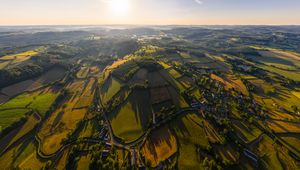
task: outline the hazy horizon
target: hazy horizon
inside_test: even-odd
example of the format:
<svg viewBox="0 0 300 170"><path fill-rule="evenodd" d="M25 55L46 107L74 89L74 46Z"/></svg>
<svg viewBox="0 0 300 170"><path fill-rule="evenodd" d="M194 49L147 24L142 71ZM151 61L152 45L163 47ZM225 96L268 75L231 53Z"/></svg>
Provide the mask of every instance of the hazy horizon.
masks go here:
<svg viewBox="0 0 300 170"><path fill-rule="evenodd" d="M1 3L2 9L0 12L0 25L4 26L33 25L125 25L300 25L300 20L299 1L291 0L281 1L283 0L255 0L251 1L231 0L167 0L163 1L153 0L65 0L34 0L20 1L16 0L4 1Z"/></svg>

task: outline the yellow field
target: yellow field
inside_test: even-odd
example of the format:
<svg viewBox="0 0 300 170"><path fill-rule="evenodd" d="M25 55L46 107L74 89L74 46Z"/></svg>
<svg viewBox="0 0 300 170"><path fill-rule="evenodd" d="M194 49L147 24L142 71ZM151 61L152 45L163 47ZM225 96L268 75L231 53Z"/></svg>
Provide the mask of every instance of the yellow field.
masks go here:
<svg viewBox="0 0 300 170"><path fill-rule="evenodd" d="M276 133L289 133L287 132L296 133L300 133L300 124L298 123L293 123L281 121L277 121L273 120L271 121L267 121L267 124L270 129L271 129Z"/></svg>
<svg viewBox="0 0 300 170"><path fill-rule="evenodd" d="M204 148L208 147L209 145L208 138L207 140L205 129L204 131L203 119L202 119L194 113L193 114L189 114L185 116L180 119L177 119L171 127L173 128L175 132L177 137L181 140L194 144L201 146Z"/></svg>
<svg viewBox="0 0 300 170"><path fill-rule="evenodd" d="M89 154L87 155L85 155L81 156L77 164L77 170L85 170L89 169L89 165L91 162L91 155Z"/></svg>
<svg viewBox="0 0 300 170"><path fill-rule="evenodd" d="M262 133L259 129L252 125L244 122L238 121L233 121L234 125L234 129L236 133L243 142L248 143L252 142L254 140L259 137Z"/></svg>
<svg viewBox="0 0 300 170"><path fill-rule="evenodd" d="M101 100L104 105L111 100L113 96L117 94L120 90L122 86L122 85L119 81L114 78L112 78L112 77L108 79L102 87L101 90L101 95L100 93Z"/></svg>
<svg viewBox="0 0 300 170"><path fill-rule="evenodd" d="M116 61L111 65L106 68L106 70L112 70L117 68L121 65L130 60L122 59L120 59Z"/></svg>
<svg viewBox="0 0 300 170"><path fill-rule="evenodd" d="M22 53L11 55L4 56L0 58L2 60L12 60L12 63L11 64L19 63L25 61L29 59L33 56L38 54L38 52L36 51L30 50L32 51L27 51Z"/></svg>
<svg viewBox="0 0 300 170"><path fill-rule="evenodd" d="M6 152L2 155L1 154L0 161L1 169L10 169L12 166L14 160L12 159L15 158L17 155L18 151L21 147L22 144L20 144L16 146Z"/></svg>
<svg viewBox="0 0 300 170"><path fill-rule="evenodd" d="M168 69L172 66L166 63L161 61L157 62L162 66L165 68L163 69Z"/></svg>
<svg viewBox="0 0 300 170"><path fill-rule="evenodd" d="M263 80L259 79L252 79L254 80L249 80L249 82L256 86L258 88L262 88L262 89L265 94L269 94L267 93L275 91L274 85L272 85Z"/></svg>
<svg viewBox="0 0 300 170"><path fill-rule="evenodd" d="M76 75L77 77L78 78L86 78L89 72L89 67L84 67L86 66L82 67L81 68L77 73Z"/></svg>
<svg viewBox="0 0 300 170"><path fill-rule="evenodd" d="M222 83L223 84L224 84L226 90L234 89L238 91L239 91L245 95L249 95L249 93L246 86L244 84L240 79L237 79L231 76L227 76L226 78L222 78L214 74L211 74L211 78Z"/></svg>
<svg viewBox="0 0 300 170"><path fill-rule="evenodd" d="M276 145L272 139L265 135L264 135L260 141L261 142L258 143L254 146L252 146L252 149L261 157L261 161L264 167L268 169L297 169L294 160L288 155L288 151L284 148L282 146Z"/></svg>
<svg viewBox="0 0 300 170"><path fill-rule="evenodd" d="M180 140L179 154L178 161L178 169L196 170L202 170L206 169L204 168L202 163L200 159L198 154L197 153L195 145L188 142L186 142L182 140Z"/></svg>
<svg viewBox="0 0 300 170"><path fill-rule="evenodd" d="M169 69L171 70L168 70L169 74L171 74L173 78L175 78L176 79L181 77L182 75L180 73L173 69Z"/></svg>
<svg viewBox="0 0 300 170"><path fill-rule="evenodd" d="M60 170L65 168L68 160L69 150L69 148L65 149L62 155L55 166L56 169Z"/></svg>
<svg viewBox="0 0 300 170"><path fill-rule="evenodd" d="M11 61L2 61L4 62L0 62L0 69L4 69L7 65L8 66Z"/></svg>
<svg viewBox="0 0 300 170"><path fill-rule="evenodd" d="M300 99L300 92L298 91L292 91L291 93L299 99Z"/></svg>
<svg viewBox="0 0 300 170"><path fill-rule="evenodd" d="M175 137L170 131L167 127L162 127L152 132L142 149L143 154L148 162L150 163L151 167L157 167L160 162L165 160L167 159L174 154L177 150L176 138Z"/></svg>
<svg viewBox="0 0 300 170"><path fill-rule="evenodd" d="M94 87L96 80L94 79L90 79L84 90L79 98L78 102L77 102L75 107L73 108L85 108L89 107L92 102L94 95Z"/></svg>
<svg viewBox="0 0 300 170"><path fill-rule="evenodd" d="M30 131L38 124L40 120L38 120L38 118L36 116L32 115L30 116L29 116L27 121L26 122L22 127L16 136L14 136L14 138L10 141L8 146L12 144L16 141L22 137Z"/></svg>
<svg viewBox="0 0 300 170"><path fill-rule="evenodd" d="M135 140L141 136L147 128L150 122L150 119L152 115L151 104L150 94L148 90L139 90L135 89L130 95L127 100L127 102L122 104L119 108L112 112L107 115L112 127L114 135L122 139L125 143L131 142Z"/></svg>
<svg viewBox="0 0 300 170"><path fill-rule="evenodd" d="M239 157L239 153L233 149L230 145L224 145L226 146L221 145L219 146L215 146L215 150L216 154L220 156L222 160L229 161L232 163L236 163L238 161Z"/></svg>
<svg viewBox="0 0 300 170"><path fill-rule="evenodd" d="M41 129L38 133L38 137L42 140L41 150L46 154L50 154L54 153L59 150L61 146L61 142L66 139L68 135L76 128L76 124L81 120L82 120L87 112L87 108L79 109L74 109L74 108L79 100L84 86L85 81L77 81L67 86L67 89L71 91L73 95L70 100L66 102L63 106L57 109L44 123Z"/></svg>
<svg viewBox="0 0 300 170"><path fill-rule="evenodd" d="M90 137L92 137L95 132L95 129L92 121L88 121L86 125L82 130L79 135L79 138Z"/></svg>
<svg viewBox="0 0 300 170"><path fill-rule="evenodd" d="M206 134L208 136L208 140L212 143L220 143L225 140L222 138L224 137L220 136L220 135L217 131L208 121L204 121L204 125Z"/></svg>
<svg viewBox="0 0 300 170"><path fill-rule="evenodd" d="M137 114L131 103L127 103L126 105L122 107L117 115L117 117L112 119L111 122L112 128L115 135L128 142L133 141L139 137L144 133L142 125L140 119L135 115L139 115L138 111Z"/></svg>
<svg viewBox="0 0 300 170"><path fill-rule="evenodd" d="M191 57L191 55L187 53L183 52L180 53L181 57L182 57L186 59L192 58Z"/></svg>
<svg viewBox="0 0 300 170"><path fill-rule="evenodd" d="M19 168L22 169L41 169L45 164L45 162L43 162L40 160L38 158L37 152L34 152L29 156L20 164L19 163Z"/></svg>

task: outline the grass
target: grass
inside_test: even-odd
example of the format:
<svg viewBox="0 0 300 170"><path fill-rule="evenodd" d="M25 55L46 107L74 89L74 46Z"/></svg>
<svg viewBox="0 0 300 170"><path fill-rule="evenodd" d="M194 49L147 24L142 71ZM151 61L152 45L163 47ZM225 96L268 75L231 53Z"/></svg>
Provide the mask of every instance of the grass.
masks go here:
<svg viewBox="0 0 300 170"><path fill-rule="evenodd" d="M13 165L13 160L17 155L18 151L21 149L21 145L23 144L19 144L10 149L2 155L0 157L0 161L1 169L12 169Z"/></svg>
<svg viewBox="0 0 300 170"><path fill-rule="evenodd" d="M47 89L44 91L45 90L38 91L31 93L25 93L18 96L12 99L6 103L0 106L0 109L23 108L30 108L35 109L42 115L40 116L44 116L45 114L49 109L57 97L58 97L59 93L55 93Z"/></svg>
<svg viewBox="0 0 300 170"><path fill-rule="evenodd" d="M192 113L180 118L179 118L174 122L173 122L171 126L176 134L177 137L181 140L189 143L198 145L204 148L207 148L209 145L208 139L205 131L204 128L203 122L204 120L202 119L194 113Z"/></svg>
<svg viewBox="0 0 300 170"><path fill-rule="evenodd" d="M259 137L262 133L259 129L253 126L254 125L247 124L244 122L238 121L234 121L233 125L234 127L235 132L236 132L243 142L248 143L252 142L254 140Z"/></svg>
<svg viewBox="0 0 300 170"><path fill-rule="evenodd" d="M35 151L36 153L36 148L33 142L30 142L24 149L14 162L15 167L16 166L19 166L21 164L25 161L26 163L26 159L30 157L33 153L34 154Z"/></svg>
<svg viewBox="0 0 300 170"><path fill-rule="evenodd" d="M277 88L275 92L276 93L271 96L270 96L273 102L269 104L275 103L277 106L273 109L276 109L281 112L286 112L281 110L279 109L282 108L288 111L293 112L294 112L292 106L298 106L296 107L300 108L300 100L297 96L292 93L294 92L288 89L284 88L280 87L282 88ZM268 106L271 107L273 106Z"/></svg>
<svg viewBox="0 0 300 170"><path fill-rule="evenodd" d="M300 92L298 91L292 91L291 93L299 99L300 99Z"/></svg>
<svg viewBox="0 0 300 170"><path fill-rule="evenodd" d="M166 126L164 126L152 132L151 134L146 141L142 149L142 151L145 156L146 160L150 163L151 167L157 167L160 162L165 160L169 158L171 156L177 151L177 147L176 138Z"/></svg>
<svg viewBox="0 0 300 170"><path fill-rule="evenodd" d="M95 121L94 123L91 119L90 121L88 121L82 130L79 135L79 138L92 137L97 132L95 126Z"/></svg>
<svg viewBox="0 0 300 170"><path fill-rule="evenodd" d="M296 150L300 153L300 134L292 134L286 133L284 134L278 134L278 135L281 139L287 143Z"/></svg>
<svg viewBox="0 0 300 170"><path fill-rule="evenodd" d="M8 127L12 124L18 121L23 117L26 116L24 115L30 111L29 109L12 109L10 110L6 110L0 111L0 131Z"/></svg>
<svg viewBox="0 0 300 170"><path fill-rule="evenodd" d="M222 160L226 162L230 162L232 164L236 163L238 161L239 157L239 153L235 150L229 145L228 144L226 145L222 145L216 146L214 147L215 151L216 154L219 155Z"/></svg>
<svg viewBox="0 0 300 170"><path fill-rule="evenodd" d="M300 124L298 123L285 122L283 121L269 120L271 121L267 121L267 124L270 129L271 129L276 133L289 133L287 132L294 133L300 133Z"/></svg>
<svg viewBox="0 0 300 170"><path fill-rule="evenodd" d="M169 74L171 74L172 77L176 79L181 77L182 75L177 71L173 69L169 69L171 70L168 70Z"/></svg>
<svg viewBox="0 0 300 170"><path fill-rule="evenodd" d="M87 112L87 108L79 109L74 109L77 103L80 99L81 94L84 90L85 81L79 80L81 81L74 81L65 88L73 94L68 101L67 101L60 107L54 112L53 112L49 118L45 120L39 132L38 133L38 137L42 140L41 150L46 154L52 154L59 150L61 146L61 142L67 138L68 134L72 133L75 129L79 121L83 119Z"/></svg>
<svg viewBox="0 0 300 170"><path fill-rule="evenodd" d="M62 78L65 74L66 70L59 67L57 67L50 70L44 74L36 78L23 81L20 82L9 86L2 89L1 92L5 94L10 97L13 97L22 93L26 91L32 91L36 89L46 85L50 83L52 83Z"/></svg>
<svg viewBox="0 0 300 170"><path fill-rule="evenodd" d="M65 169L68 159L69 153L69 148L66 148L63 152L62 156L61 156L57 162L57 164L55 166L56 169Z"/></svg>
<svg viewBox="0 0 300 170"><path fill-rule="evenodd" d="M168 69L171 68L171 65L168 64L162 61L157 62L162 66L163 66L164 69Z"/></svg>
<svg viewBox="0 0 300 170"><path fill-rule="evenodd" d="M205 169L202 165L201 160L198 159L199 157L196 151L196 149L195 145L188 142L185 142L181 140L179 141L180 145L179 150L178 165L178 169L185 169L194 170Z"/></svg>
<svg viewBox="0 0 300 170"><path fill-rule="evenodd" d="M258 64L257 66L270 72L278 74L282 76L290 79L296 81L300 81L300 72L296 71L288 71L280 69L270 66L264 65L260 65Z"/></svg>
<svg viewBox="0 0 300 170"><path fill-rule="evenodd" d="M218 130L214 128L213 125L211 125L208 121L204 121L206 135L207 135L210 142L213 143L221 143L225 140L224 139L217 131Z"/></svg>
<svg viewBox="0 0 300 170"><path fill-rule="evenodd" d="M119 81L112 77L108 79L102 87L101 92L101 100L103 104L105 104L111 100L113 96L117 94L121 89L122 85Z"/></svg>
<svg viewBox="0 0 300 170"><path fill-rule="evenodd" d="M91 154L87 154L89 155L85 155L81 156L77 164L77 170L84 170L89 169L89 166L91 162Z"/></svg>
<svg viewBox="0 0 300 170"><path fill-rule="evenodd" d="M170 75L167 71L164 70L160 70L160 73L161 75L165 80L169 84L175 88L179 91L179 93L183 92L187 89L185 87L171 76Z"/></svg>
<svg viewBox="0 0 300 170"><path fill-rule="evenodd" d="M271 138L265 135L264 135L259 143L258 143L254 146L252 146L252 150L259 156L263 166L267 169L295 169L296 167L294 160L290 157L287 150L281 146L277 145Z"/></svg>
<svg viewBox="0 0 300 170"><path fill-rule="evenodd" d="M132 76L132 75L136 73L140 68L135 61L131 60L125 62L120 65L119 65L112 71L112 75L113 75L119 79L123 80L121 81L126 81L130 79Z"/></svg>
<svg viewBox="0 0 300 170"><path fill-rule="evenodd" d="M150 95L148 91L146 90L134 90L130 95L127 102L114 112L111 112L111 113L107 115L111 123L114 135L115 135L120 138L125 142L130 142L135 140L140 137L148 126L149 125L150 117L152 116L151 111L151 106Z"/></svg>
<svg viewBox="0 0 300 170"><path fill-rule="evenodd" d="M233 88L234 89L239 91L245 95L249 95L249 93L246 86L244 84L241 80L234 77L230 75L229 75L225 77L220 77L214 74L211 74L211 78L222 83L225 87L226 90L229 90Z"/></svg>
<svg viewBox="0 0 300 170"><path fill-rule="evenodd" d="M33 56L38 54L39 52L32 50L30 51L28 51L17 54L10 55L4 56L0 58L2 60L12 60L12 64L19 63L23 62L29 59Z"/></svg>
<svg viewBox="0 0 300 170"><path fill-rule="evenodd" d="M93 100L95 90L94 92L94 85L96 81L95 79L90 79L88 82L88 83L85 88L78 101L76 104L75 108L86 108L90 106Z"/></svg>
<svg viewBox="0 0 300 170"><path fill-rule="evenodd" d="M19 131L10 141L8 145L9 146L11 145L25 135L33 129L40 121L41 120L38 120L34 115L30 115L32 116L29 116L26 122Z"/></svg>
<svg viewBox="0 0 300 170"><path fill-rule="evenodd" d="M29 156L20 164L19 163L19 168L22 169L42 169L42 168L45 164L47 162L42 162L38 157L37 152L34 152Z"/></svg>
<svg viewBox="0 0 300 170"><path fill-rule="evenodd" d="M170 86L168 88L169 93L171 96L172 100L174 104L178 109L183 108L189 107L189 106L183 97L179 94L178 93L175 88L174 88Z"/></svg>
<svg viewBox="0 0 300 170"><path fill-rule="evenodd" d="M76 76L78 77L76 78L86 78L89 72L89 67L81 67L81 69L77 72Z"/></svg>
<svg viewBox="0 0 300 170"><path fill-rule="evenodd" d="M0 70L6 68L10 63L10 61L3 61L5 62L0 62Z"/></svg>
<svg viewBox="0 0 300 170"><path fill-rule="evenodd" d="M268 94L270 92L275 91L274 86L270 84L263 80L259 79L254 79L250 80L247 80L251 83L258 89L258 92L260 92L260 91L264 93L262 94Z"/></svg>
<svg viewBox="0 0 300 170"><path fill-rule="evenodd" d="M192 96L196 98L198 100L200 100L202 98L202 94L200 93L199 89L194 89L194 91L193 89L191 93L192 95Z"/></svg>
<svg viewBox="0 0 300 170"><path fill-rule="evenodd" d="M123 140L128 142L133 141L138 138L144 133L141 122L137 119L136 115L140 113L135 113L133 107L131 103L127 103L126 105L121 108L116 118L114 119L112 119L111 124L115 135Z"/></svg>
<svg viewBox="0 0 300 170"><path fill-rule="evenodd" d="M194 81L189 77L185 76L182 77L177 80L182 84L183 84L184 87L188 89L189 88L193 86L194 85Z"/></svg>
<svg viewBox="0 0 300 170"><path fill-rule="evenodd" d="M181 57L183 57L185 59L190 59L191 57L191 55L187 53L183 52L180 53Z"/></svg>

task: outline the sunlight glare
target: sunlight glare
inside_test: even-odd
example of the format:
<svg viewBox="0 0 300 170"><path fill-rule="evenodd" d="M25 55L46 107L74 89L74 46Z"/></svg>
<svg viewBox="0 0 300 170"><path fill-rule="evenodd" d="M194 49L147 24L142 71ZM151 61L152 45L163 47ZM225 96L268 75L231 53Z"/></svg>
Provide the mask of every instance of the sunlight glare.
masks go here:
<svg viewBox="0 0 300 170"><path fill-rule="evenodd" d="M109 0L109 6L110 10L113 14L114 15L124 15L128 14L129 10L129 0Z"/></svg>

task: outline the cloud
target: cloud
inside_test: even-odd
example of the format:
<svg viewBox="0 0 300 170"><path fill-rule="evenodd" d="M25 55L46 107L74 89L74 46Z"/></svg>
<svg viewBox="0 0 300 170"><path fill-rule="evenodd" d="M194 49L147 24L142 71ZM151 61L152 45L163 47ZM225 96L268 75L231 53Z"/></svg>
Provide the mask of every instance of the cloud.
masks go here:
<svg viewBox="0 0 300 170"><path fill-rule="evenodd" d="M203 1L199 0L195 0L196 3L200 5L203 4Z"/></svg>

